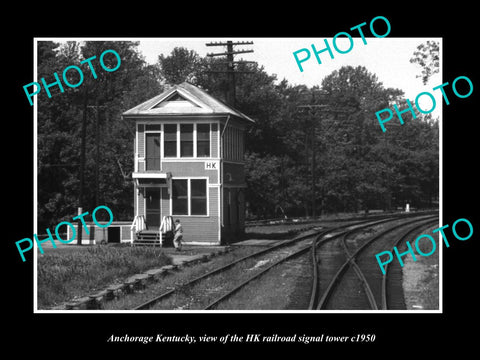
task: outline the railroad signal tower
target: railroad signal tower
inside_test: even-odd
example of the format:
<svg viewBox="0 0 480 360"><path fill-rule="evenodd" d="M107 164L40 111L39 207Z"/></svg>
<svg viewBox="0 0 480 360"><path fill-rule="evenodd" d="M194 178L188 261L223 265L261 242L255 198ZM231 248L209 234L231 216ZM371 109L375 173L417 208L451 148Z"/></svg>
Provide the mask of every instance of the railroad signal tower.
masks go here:
<svg viewBox="0 0 480 360"><path fill-rule="evenodd" d="M208 71L214 73L226 73L228 78L228 89L226 97L226 101L229 106L235 107L235 98L236 94L235 75L237 73L252 73L252 71L241 71L235 70L235 64L244 63L256 63L253 61L248 61L242 60L238 61L234 61L234 55L245 53L251 53L255 50L250 49L246 50L238 50L234 51L234 46L245 45L251 45L254 43L251 41L242 41L234 42L229 40L225 42L211 42L206 44L206 46L226 46L226 51L221 53L208 53L207 56L209 57L226 56L227 71Z"/></svg>

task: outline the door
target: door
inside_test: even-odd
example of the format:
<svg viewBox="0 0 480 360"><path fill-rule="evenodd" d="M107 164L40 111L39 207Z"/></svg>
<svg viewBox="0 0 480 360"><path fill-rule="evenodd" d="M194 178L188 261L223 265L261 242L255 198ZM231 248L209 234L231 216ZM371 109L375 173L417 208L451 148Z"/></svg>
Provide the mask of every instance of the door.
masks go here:
<svg viewBox="0 0 480 360"><path fill-rule="evenodd" d="M161 207L160 209L161 187L147 187L145 190L145 199L146 221L148 230L158 230L160 226L161 220Z"/></svg>
<svg viewBox="0 0 480 360"><path fill-rule="evenodd" d="M106 242L111 243L120 243L120 227L113 227L109 226L107 230L108 241Z"/></svg>

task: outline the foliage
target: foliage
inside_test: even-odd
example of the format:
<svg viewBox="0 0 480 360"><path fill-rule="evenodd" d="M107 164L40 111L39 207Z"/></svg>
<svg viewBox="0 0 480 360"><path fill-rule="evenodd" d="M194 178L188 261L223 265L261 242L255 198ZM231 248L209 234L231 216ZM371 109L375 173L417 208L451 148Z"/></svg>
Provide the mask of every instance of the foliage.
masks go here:
<svg viewBox="0 0 480 360"><path fill-rule="evenodd" d="M411 63L418 64L422 68L421 75L417 76L422 78L422 81L424 85L427 83L431 76L439 72L439 43L435 41L427 41L419 45L410 60Z"/></svg>
<svg viewBox="0 0 480 360"><path fill-rule="evenodd" d="M318 86L293 85L270 74L259 64L236 64L237 69L246 72L236 75L236 108L257 121L247 131L246 171L248 216L259 218L304 215L402 207L408 202L415 207L432 206L438 198L438 123L428 116L418 116L414 121L407 112L405 125L391 125L386 133L381 132L374 115L376 111L404 101L402 90L384 87L375 74L362 67L345 66L326 76ZM38 180L39 230L75 216L78 202L81 125L84 114L87 121L87 134L85 180L87 189L85 211L94 208L97 202L111 207L116 220L130 220L133 216L133 185L122 176L133 171L133 153L134 125L121 120L122 112L160 93L164 85L187 81L204 89L220 100L226 100L227 82L224 59L201 57L193 51L183 48L175 48L170 55L160 55L156 65L147 65L137 50L137 43L125 41L114 42L88 41L84 43L68 42L60 46L50 42L39 42L39 78L45 75L47 82L52 80L52 74L92 56L99 56L105 49L113 49L121 55L122 65L117 71L109 73L98 69L98 79L92 77L84 65L85 82L77 88L66 88L64 94L52 87L53 97L48 99L44 92L39 94L38 129ZM426 74L430 77L436 65L435 44L428 43L419 48L418 63L432 69ZM96 150L95 134L97 118L100 136L98 192L95 178Z"/></svg>
<svg viewBox="0 0 480 360"><path fill-rule="evenodd" d="M169 56L164 56L162 53L158 58L160 73L167 83L172 84L179 84L185 81L194 82L197 68L201 64L201 60L199 56L195 51L180 47L176 47Z"/></svg>
<svg viewBox="0 0 480 360"><path fill-rule="evenodd" d="M47 83L54 82L53 73L57 72L61 78L64 67L75 65L82 67L84 75L84 82L76 88L65 87L62 94L57 86L51 87L52 97L48 98L44 91L38 95L38 199L39 231L43 233L45 228L54 226L60 221L70 221L77 212L80 182L80 167L81 129L84 115L86 119L86 139L85 194L84 211L91 211L98 205L106 205L112 210L115 220L125 220L133 218L133 208L131 203L133 187L131 182L124 179L120 170L119 163L125 169L133 169L132 145L134 138L134 124L124 122L121 118L122 112L158 94L162 89L159 83L158 69L146 64L137 50L137 43L129 42L88 41L84 43L68 42L61 45L50 42L39 42L38 50L39 54L38 77L44 77ZM102 52L112 48L120 55L122 63L119 69L113 72L104 72L97 61ZM93 78L87 64L79 65L80 61L96 56L92 63L98 78ZM99 147L97 160L96 135L96 124L98 120ZM105 56L104 60L107 67L116 66L107 62L112 60ZM98 163L98 186L95 176L95 167ZM79 80L71 79L70 83L75 83Z"/></svg>

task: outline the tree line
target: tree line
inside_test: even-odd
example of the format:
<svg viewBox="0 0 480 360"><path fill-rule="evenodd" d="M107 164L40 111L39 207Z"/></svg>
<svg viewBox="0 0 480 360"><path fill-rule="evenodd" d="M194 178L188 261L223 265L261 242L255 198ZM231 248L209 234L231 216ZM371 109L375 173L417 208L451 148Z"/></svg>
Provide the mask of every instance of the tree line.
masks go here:
<svg viewBox="0 0 480 360"><path fill-rule="evenodd" d="M248 218L268 218L282 216L310 216L324 213L397 208L408 203L417 208L435 206L438 199L439 122L428 114L411 121L407 118L404 126L390 125L386 133L381 132L374 116L375 112L403 99L403 90L384 87L375 74L364 67L345 66L329 74L317 86L293 85L268 72L258 63L239 63L237 69L250 72L236 76L236 108L257 121L248 130L246 137L246 197ZM165 86L187 81L204 89L220 100L224 100L229 87L227 75L217 71L225 69L224 59L200 57L194 50L178 47L168 55L159 55L157 64L148 64L138 49L139 42L125 41L94 41L57 43L42 40L38 45L38 78L44 77L48 81L52 73L112 48L122 59L122 66L113 73L98 74L98 79L85 79L81 87L69 89L60 95L49 98L44 92L38 95L38 213L39 229L48 227L72 216L77 211L80 180L80 149L82 121L86 121L85 212L99 205L108 205L117 220L131 220L133 216L133 185L128 175L133 171L133 145L135 130L134 124L121 120L121 113L162 92Z"/></svg>

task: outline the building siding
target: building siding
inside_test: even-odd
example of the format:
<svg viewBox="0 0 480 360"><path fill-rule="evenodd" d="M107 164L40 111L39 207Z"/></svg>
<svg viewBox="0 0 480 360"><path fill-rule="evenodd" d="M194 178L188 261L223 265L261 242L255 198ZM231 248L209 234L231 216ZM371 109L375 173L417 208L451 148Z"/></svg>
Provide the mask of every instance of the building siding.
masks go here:
<svg viewBox="0 0 480 360"><path fill-rule="evenodd" d="M185 244L192 243L209 243L220 244L220 240L218 237L218 227L219 221L218 217L198 218L200 217L189 216L191 217L185 217L180 219L183 229L183 240Z"/></svg>
<svg viewBox="0 0 480 360"><path fill-rule="evenodd" d="M223 134L223 141L222 145L223 157L226 160L243 162L244 154L244 143L245 139L244 132L244 128L238 124L232 121L228 124L226 129ZM224 127L224 125L220 126L222 132Z"/></svg>
<svg viewBox="0 0 480 360"><path fill-rule="evenodd" d="M145 206L144 193L141 187L139 191L137 191L138 195L138 209L137 207L138 215L141 216L145 216Z"/></svg>
<svg viewBox="0 0 480 360"><path fill-rule="evenodd" d="M208 204L207 215L200 216L192 215L175 215L174 219L180 219L184 231L183 235L185 243L214 244L220 244L222 235L227 242L234 241L239 229L243 229L244 215L244 198L242 192L245 185L244 156L245 143L245 127L250 119L235 112L214 114L197 114L198 109L190 106L180 110L168 103L168 98L161 98L157 97L144 104L146 111L137 113L140 105L123 114L131 115L137 123L137 127L135 155L135 172L146 173L146 163L145 134L149 131L161 131L160 160L160 171L151 171L147 173L170 173L173 180L181 178L186 179L207 178L207 194ZM210 123L210 152L209 157L180 157L180 136L178 124L193 124L193 156L197 155L197 126L201 123ZM164 126L166 124L177 124L177 157L164 158ZM166 187L162 186L160 196L160 217L171 215L171 195ZM145 215L145 206L144 191L135 187L136 215ZM208 96L199 90L190 89L187 85L187 90L177 90L180 95L190 101L197 96ZM170 106L168 111L160 114L159 108L151 109L158 101L165 101L166 106ZM206 162L216 163L218 168L213 170L205 170ZM204 104L207 108L211 106L221 106L212 100ZM122 240L127 236L122 228L121 236ZM191 99L186 95L189 88L191 92ZM223 227L223 222L227 222L227 228ZM225 219L226 211L228 211L228 219ZM172 115L171 110L179 111Z"/></svg>
<svg viewBox="0 0 480 360"><path fill-rule="evenodd" d="M191 216L179 217L183 226L184 234L183 238L185 243L193 242L208 243L220 243L219 234L219 223L218 208L219 188L217 187L209 187L209 201L210 217Z"/></svg>
<svg viewBox="0 0 480 360"><path fill-rule="evenodd" d="M165 216L170 215L170 195L168 194L168 190L166 187L161 189L161 213L162 219L164 215Z"/></svg>
<svg viewBox="0 0 480 360"><path fill-rule="evenodd" d="M145 155L145 151L144 153L145 148L144 133L145 125L141 124L138 124L137 127L138 127L137 132L137 142L138 146L137 149L138 157L139 157L143 158Z"/></svg>
<svg viewBox="0 0 480 360"><path fill-rule="evenodd" d="M218 210L219 194L219 187L209 187L210 207L210 216L216 217L218 218L220 214L219 214Z"/></svg>
<svg viewBox="0 0 480 360"><path fill-rule="evenodd" d="M230 187L228 188L224 188L223 193L223 224L221 233L222 243L230 243L239 239L245 228L245 198L244 189L239 187Z"/></svg>
<svg viewBox="0 0 480 360"><path fill-rule="evenodd" d="M209 216L184 216L186 215L178 216L173 215L174 219L180 219L184 229L184 242L189 243L220 243L219 234L219 220L218 206L219 196L219 186L208 186L209 202ZM161 200L160 204L161 208L161 217L171 215L170 209L171 201L170 196L166 187L161 187ZM144 215L144 199L141 191L138 198L139 204L138 215ZM127 234L122 234L122 240L126 237L129 241L130 237L129 226ZM84 235L83 239L88 239Z"/></svg>
<svg viewBox="0 0 480 360"><path fill-rule="evenodd" d="M164 172L171 172L173 177L208 177L209 181L207 182L210 184L216 184L219 182L218 175L219 172L214 170L205 170L205 161L209 161L206 159L202 161L180 162L163 162L162 168Z"/></svg>
<svg viewBox="0 0 480 360"><path fill-rule="evenodd" d="M120 242L130 242L131 240L130 223L122 221L115 221L107 227L101 228L97 226L92 222L86 222L86 226L88 230L88 234L82 224L82 239L81 244L88 245L99 244L103 241L107 242L111 242L108 237L109 229L114 228L120 228ZM72 233L70 227L67 227L67 239L70 239L72 237ZM77 237L71 242L67 244L71 245L77 245ZM78 224L76 222L74 226L76 234L78 235ZM101 222L99 223L104 225L107 223Z"/></svg>
<svg viewBox="0 0 480 360"><path fill-rule="evenodd" d="M243 186L245 183L245 170L243 164L235 163L223 162L223 175L224 173L223 180L225 185L230 186Z"/></svg>

